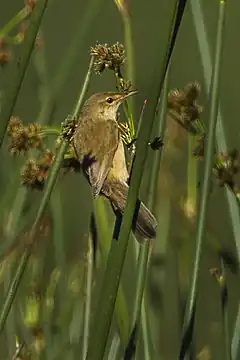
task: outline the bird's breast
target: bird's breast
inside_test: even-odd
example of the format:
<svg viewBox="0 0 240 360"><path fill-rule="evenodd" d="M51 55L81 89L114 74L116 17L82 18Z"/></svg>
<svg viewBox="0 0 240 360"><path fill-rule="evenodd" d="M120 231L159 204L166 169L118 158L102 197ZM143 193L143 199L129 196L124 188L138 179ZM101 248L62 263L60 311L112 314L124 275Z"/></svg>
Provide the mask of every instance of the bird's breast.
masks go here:
<svg viewBox="0 0 240 360"><path fill-rule="evenodd" d="M118 148L117 149L114 156L113 160L112 165L108 174L107 178L110 180L114 178L123 181L127 182L129 175L127 169L125 157L124 148L122 141L123 140L119 140Z"/></svg>

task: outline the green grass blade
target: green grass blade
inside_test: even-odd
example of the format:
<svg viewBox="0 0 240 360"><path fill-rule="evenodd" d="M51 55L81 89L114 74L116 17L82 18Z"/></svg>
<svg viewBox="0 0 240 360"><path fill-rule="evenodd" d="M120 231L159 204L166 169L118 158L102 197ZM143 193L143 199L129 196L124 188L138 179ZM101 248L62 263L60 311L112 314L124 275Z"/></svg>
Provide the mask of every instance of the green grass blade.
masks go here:
<svg viewBox="0 0 240 360"><path fill-rule="evenodd" d="M204 22L203 10L201 5L201 1L191 0L192 13L198 41L199 48L199 52L202 59L203 69L205 83L205 87L207 94L209 91L210 83L212 67L211 55L210 49L210 45L207 36L207 31L204 25L205 21ZM239 210L238 205L235 198L230 190L226 186L225 188L226 194L228 202L229 210L230 211L233 229L238 254L238 258L240 262L240 244L239 237L240 229L239 214ZM224 132L223 121L220 106L219 108L217 128L217 145L221 152L227 152L227 144ZM240 318L240 312L239 314L239 320Z"/></svg>
<svg viewBox="0 0 240 360"><path fill-rule="evenodd" d="M64 272L64 270L66 266L66 259L64 243L65 236L64 235L64 213L63 209L64 209L62 202L60 189L59 189L57 185L52 193L50 202L51 206L51 210L53 222L53 239L55 254L55 260L58 267ZM64 295L64 292L61 294Z"/></svg>
<svg viewBox="0 0 240 360"><path fill-rule="evenodd" d="M145 280L147 275L148 262L149 252L152 244L148 241L147 243L140 247L139 257L137 267L137 277L136 294L134 304L133 316L132 321L132 326L131 330L133 330L139 321L141 310L141 308L143 313L143 309L142 304L145 284ZM153 156L152 170L151 171L148 192L148 204L150 209L154 209L155 205L158 179L160 168L162 149L155 152ZM154 134L163 138L166 124L166 115L167 91L168 76L166 76L161 100L161 105L159 115L159 120L157 116L156 119L157 125ZM147 352L145 349L145 354L151 353L149 348ZM150 359L149 354L146 359ZM146 335L146 328L145 330L145 337ZM142 319L144 319L142 313Z"/></svg>
<svg viewBox="0 0 240 360"><path fill-rule="evenodd" d="M112 234L107 221L108 219L106 210L104 202L102 198L99 198L94 201L94 214L96 223L97 231L99 235L100 250L104 261L106 264L108 256L110 247L110 241ZM120 284L118 291L116 302L115 310L116 318L118 326L121 343L125 346L127 345L128 336L129 328L129 317L126 300L122 284Z"/></svg>
<svg viewBox="0 0 240 360"><path fill-rule="evenodd" d="M209 88L209 84L212 66L210 47L207 35L207 30L204 24L205 24L202 5L200 1L191 0L191 4L193 19L196 31L200 53L202 60L205 85L207 92ZM237 251L238 260L240 261L240 246L239 235L240 231L239 212L239 208L236 199L230 190L225 186L225 190L229 208L230 216L232 224L233 230ZM232 360L237 360L238 358L240 343L240 304L238 310L232 341L231 347L232 355ZM220 151L225 152L227 151L227 144L224 132L223 121L221 111L219 107L217 130L217 144Z"/></svg>
<svg viewBox="0 0 240 360"><path fill-rule="evenodd" d="M90 317L91 313L91 307L92 291L93 269L93 247L92 240L91 236L89 236L88 243L87 264L86 279L85 284L86 282L85 299L85 304L83 326L83 336L82 355L82 359L85 360L86 358L89 340Z"/></svg>
<svg viewBox="0 0 240 360"><path fill-rule="evenodd" d="M8 293L5 300L1 311L0 320L0 334L3 331L5 323L13 302L19 285L23 275L29 258L31 254L32 243L28 246L27 246L20 260L15 273L9 287ZM31 240L34 236L38 225L45 210L47 206L61 166L63 158L68 146L67 142L63 142L60 148L52 167L46 187L33 225L31 231L30 236ZM90 63L88 71L78 100L75 108L73 113L73 117L77 117L79 113L81 107L83 103L84 96L86 93L89 82L94 59L92 56Z"/></svg>
<svg viewBox="0 0 240 360"><path fill-rule="evenodd" d="M92 343L89 349L87 357L88 360L100 360L103 358L110 328L113 313L117 294L125 258L136 203L140 186L142 170L144 167L148 148L148 144L152 129L156 110L158 110L159 99L167 70L173 49L185 6L186 1L178 1L177 10L174 15L174 20L171 35L166 54L162 62L160 79L157 88L157 96L153 103L148 106L146 113L146 120L143 124L139 135L138 144L130 185L127 202L122 221L121 228L118 240L113 238L100 294L99 304L100 302L103 310L95 312L93 320L94 330L91 337Z"/></svg>
<svg viewBox="0 0 240 360"><path fill-rule="evenodd" d="M231 351L230 337L229 330L229 322L228 301L228 287L226 281L226 275L225 266L223 261L221 258L221 272L222 282L220 282L221 299L221 303L223 322L223 338L224 342L225 360L232 360Z"/></svg>
<svg viewBox="0 0 240 360"><path fill-rule="evenodd" d="M0 29L0 38L6 36L11 30L22 22L29 14L29 10L26 5L25 7L18 12L9 22Z"/></svg>
<svg viewBox="0 0 240 360"><path fill-rule="evenodd" d="M6 90L3 101L1 116L0 127L0 148L2 145L3 141L9 119L13 112L20 89L23 81L33 48L34 48L35 40L43 15L46 9L49 0L39 0L36 5L36 6L31 15L29 28L26 32L25 39L23 45L19 63L17 62L13 63L14 67L12 70L11 79L9 86Z"/></svg>
<svg viewBox="0 0 240 360"><path fill-rule="evenodd" d="M223 37L225 18L225 1L220 1L217 33L215 57L212 79L210 96L209 127L206 148L206 155L204 165L204 170L202 194L200 201L199 212L196 236L196 250L194 262L194 266L190 292L184 318L183 330L183 334L180 353L180 359L184 359L188 351L188 348L191 342L191 332L193 328L196 302L199 268L201 256L202 245L205 229L205 224L207 204L209 195L211 175L212 174L213 158L213 154L215 142L215 138L219 100L219 93L220 73L222 53Z"/></svg>

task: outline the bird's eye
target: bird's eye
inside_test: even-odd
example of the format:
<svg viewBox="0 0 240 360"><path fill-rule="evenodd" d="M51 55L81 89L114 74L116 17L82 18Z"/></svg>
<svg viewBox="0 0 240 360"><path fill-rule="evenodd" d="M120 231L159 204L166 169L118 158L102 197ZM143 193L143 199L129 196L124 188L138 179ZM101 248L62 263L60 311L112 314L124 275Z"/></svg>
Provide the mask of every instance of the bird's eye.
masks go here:
<svg viewBox="0 0 240 360"><path fill-rule="evenodd" d="M113 102L113 98L109 97L110 98L107 98L106 102L107 100L107 103L111 104Z"/></svg>

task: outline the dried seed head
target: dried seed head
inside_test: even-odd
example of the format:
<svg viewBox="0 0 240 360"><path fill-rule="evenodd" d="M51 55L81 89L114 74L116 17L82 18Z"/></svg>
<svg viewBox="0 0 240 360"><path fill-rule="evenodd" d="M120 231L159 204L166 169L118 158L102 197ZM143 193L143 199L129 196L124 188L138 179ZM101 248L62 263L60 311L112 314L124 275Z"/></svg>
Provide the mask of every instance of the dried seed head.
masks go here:
<svg viewBox="0 0 240 360"><path fill-rule="evenodd" d="M35 123L31 123L25 126L22 123L19 117L11 117L9 121L8 127L7 131L10 142L9 147L11 152L18 155L21 151L25 152L32 148L41 148L43 140L41 133L40 134L41 126Z"/></svg>
<svg viewBox="0 0 240 360"><path fill-rule="evenodd" d="M238 151L237 149L233 149L227 153L222 153L217 157L216 162L214 168L214 172L216 176L218 184L222 187L222 186L227 185L235 194L237 190L237 188L235 179L235 175L239 172L239 156Z"/></svg>
<svg viewBox="0 0 240 360"><path fill-rule="evenodd" d="M114 71L117 71L125 61L126 60L125 55L125 50L123 45L117 42L117 43L111 46L107 44L98 44L93 47L91 47L90 52L91 56L95 56L94 65L94 69L97 73L101 73L102 72L107 68Z"/></svg>
<svg viewBox="0 0 240 360"><path fill-rule="evenodd" d="M36 162L35 160L28 160L28 161L26 164L26 165L21 172L22 184L25 185L35 188L42 189L44 185L44 177L41 177L40 175L41 171L39 166Z"/></svg>
<svg viewBox="0 0 240 360"><path fill-rule="evenodd" d="M193 83L189 83L185 88L180 90L178 89L169 92L168 99L168 108L177 112L181 117L184 122L192 122L200 118L200 114L202 113L203 109L197 102L198 97L200 93L200 85L195 82Z"/></svg>
<svg viewBox="0 0 240 360"><path fill-rule="evenodd" d="M0 54L0 66L2 66L2 67L7 64L9 63L10 59L11 55L10 57L10 52L6 51L1 51Z"/></svg>
<svg viewBox="0 0 240 360"><path fill-rule="evenodd" d="M120 86L120 90L125 93L129 93L132 87L132 84L130 80L126 80L121 77L119 78Z"/></svg>
<svg viewBox="0 0 240 360"><path fill-rule="evenodd" d="M190 105L194 103L198 98L200 94L201 90L200 84L196 82L192 82L194 83L190 83L185 86L184 90L186 98L189 104Z"/></svg>
<svg viewBox="0 0 240 360"><path fill-rule="evenodd" d="M70 143L71 142L77 126L77 119L73 118L72 116L68 116L61 124L61 138L65 140Z"/></svg>
<svg viewBox="0 0 240 360"><path fill-rule="evenodd" d="M48 176L49 170L53 162L54 158L53 154L49 151L45 151L42 157L38 160L34 160L32 159L27 162L21 173L22 183L23 185L30 186L30 187L42 190L44 186L45 180L46 180Z"/></svg>

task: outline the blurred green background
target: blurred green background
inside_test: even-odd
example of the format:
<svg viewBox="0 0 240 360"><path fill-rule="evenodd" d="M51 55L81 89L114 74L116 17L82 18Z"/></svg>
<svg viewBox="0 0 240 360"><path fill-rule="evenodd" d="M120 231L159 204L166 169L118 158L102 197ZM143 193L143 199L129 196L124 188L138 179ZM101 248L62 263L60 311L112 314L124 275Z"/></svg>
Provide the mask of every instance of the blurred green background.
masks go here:
<svg viewBox="0 0 240 360"><path fill-rule="evenodd" d="M96 42L112 44L117 42L124 43L123 25L120 14L113 0L66 1L50 0L41 25L41 45L34 50L14 112L26 123L37 121L45 99L50 99L50 112L47 121L59 125L72 110L85 76L89 61L89 50ZM195 235L195 222L188 218L184 210L184 201L187 195L187 135L170 120L159 181L159 201L155 210L159 223L159 234L152 251L146 291L148 308L147 312L152 336L152 345L157 359L175 360L178 355L181 318L181 307L184 303L191 277ZM50 206L44 218L50 229L42 244L34 253L33 260L26 274L18 296L20 305L12 309L4 335L0 338L1 358L10 359L14 352L15 335L19 334L28 342L32 341L27 326L23 326L20 308L24 306L24 294L32 291L32 279L35 273L40 277L40 292L48 287L53 269L57 266L69 272L75 265L77 273L72 277L82 285L90 218L92 208L90 188L81 174L61 174L52 196L59 211L52 212ZM207 214L207 234L205 238L198 295L195 334L195 354L199 354L203 349L209 349L212 359L224 360L221 306L218 284L210 274L209 268L219 267L219 260L214 249L220 245L236 255L234 236L224 189L214 186ZM158 80L158 64L166 49L174 0L151 1L131 0L129 4L132 29L134 64L134 87L140 91L134 102L136 120L138 119L144 99L152 100L156 94L151 91ZM238 148L240 137L239 115L240 107L239 96L240 90L239 73L240 53L238 49L238 21L240 6L236 0L228 3L226 22L220 96L223 123L228 146ZM191 5L189 1L173 55L169 77L169 89L180 88L195 80L201 84L202 90L199 102L205 107L208 101L202 61L207 55L200 52ZM68 283L59 281L57 302L65 304L67 314L61 314L59 303L49 319L44 330L46 339L51 339L52 353L47 351L50 346L46 340L47 345L44 355L49 359L53 359L60 340L58 327L65 327L65 341L71 343L63 358L76 358L79 339L74 338L81 320L81 303L74 299L71 304L66 294ZM19 187L19 169L25 158L12 158L5 147L2 152L1 183L1 197L6 205L1 211L3 228L11 227L10 212ZM218 9L218 0L201 0L205 24L212 57L214 52ZM234 329L239 299L239 276L227 270L229 320L231 337ZM87 95L100 91L115 90L115 82L110 70L100 75L93 75ZM0 3L0 29L25 5L21 0ZM19 225L19 231L23 230L34 217L40 194L34 190L25 205L26 223ZM129 309L133 295L131 273L131 251L129 251L124 272L130 283L125 285ZM11 75L11 63L0 70L0 88L3 93ZM144 174L141 195L143 199L147 196L148 171L151 167L151 153ZM1 286L1 300L11 271L8 267ZM13 61L17 60L21 45L11 47ZM207 112L203 112L203 119L207 127ZM71 323L67 316L73 311ZM57 225L57 233L51 230ZM17 34L14 28L12 35Z"/></svg>

